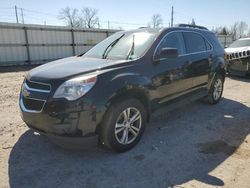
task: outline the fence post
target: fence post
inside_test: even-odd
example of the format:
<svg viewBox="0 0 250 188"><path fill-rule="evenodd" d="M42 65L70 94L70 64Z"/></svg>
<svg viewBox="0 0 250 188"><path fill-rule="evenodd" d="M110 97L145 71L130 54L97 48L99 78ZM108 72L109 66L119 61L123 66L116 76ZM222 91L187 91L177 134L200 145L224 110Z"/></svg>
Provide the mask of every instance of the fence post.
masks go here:
<svg viewBox="0 0 250 188"><path fill-rule="evenodd" d="M74 31L72 27L71 31L72 41L72 51L74 57L76 55L75 50L75 44Z"/></svg>
<svg viewBox="0 0 250 188"><path fill-rule="evenodd" d="M30 52L29 45L28 36L27 27L23 27L25 36L25 43L27 55L27 61L29 65L31 65Z"/></svg>
<svg viewBox="0 0 250 188"><path fill-rule="evenodd" d="M227 35L225 35L224 42L224 49L226 47L227 43Z"/></svg>

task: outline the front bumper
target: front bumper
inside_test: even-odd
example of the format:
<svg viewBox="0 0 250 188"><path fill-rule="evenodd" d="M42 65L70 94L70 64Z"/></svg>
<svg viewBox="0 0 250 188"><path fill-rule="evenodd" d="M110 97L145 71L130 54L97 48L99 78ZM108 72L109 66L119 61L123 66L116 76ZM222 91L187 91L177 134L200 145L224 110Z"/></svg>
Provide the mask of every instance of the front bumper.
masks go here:
<svg viewBox="0 0 250 188"><path fill-rule="evenodd" d="M98 139L98 135L94 132L96 132L97 121L93 121L93 113L92 109L84 108L80 111L73 112L69 112L65 109L59 109L62 110L58 113L51 111L49 112L45 109L50 108L50 103L45 103L43 110L37 112L26 109L23 103L23 97L24 96L20 95L19 105L20 104L21 117L28 127L37 132L43 135L45 135L56 144L66 148L76 149L92 147L92 146L97 145Z"/></svg>
<svg viewBox="0 0 250 188"><path fill-rule="evenodd" d="M35 132L36 132L49 138L52 142L61 147L67 149L75 149L79 150L92 148L96 146L97 146L98 140L98 135L94 135L82 137L78 137L62 136L57 135L43 132L43 131L36 129L30 126L28 127Z"/></svg>
<svg viewBox="0 0 250 188"><path fill-rule="evenodd" d="M228 72L236 75L246 75L244 74L250 73L250 58L243 58L245 59L241 59L233 60L229 61L228 68Z"/></svg>

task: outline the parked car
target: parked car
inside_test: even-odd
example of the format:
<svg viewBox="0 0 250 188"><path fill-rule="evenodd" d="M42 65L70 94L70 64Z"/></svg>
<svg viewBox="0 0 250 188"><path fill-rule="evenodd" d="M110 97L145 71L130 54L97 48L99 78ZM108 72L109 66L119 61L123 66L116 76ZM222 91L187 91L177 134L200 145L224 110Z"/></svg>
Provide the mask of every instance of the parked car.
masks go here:
<svg viewBox="0 0 250 188"><path fill-rule="evenodd" d="M250 38L242 38L238 40L237 40L231 44L228 48L225 49L227 56L228 62L228 72L234 75L246 76L246 75L250 73Z"/></svg>
<svg viewBox="0 0 250 188"><path fill-rule="evenodd" d="M215 35L204 27L185 25L181 25L177 27L162 29L155 29L145 28L136 30L119 32L114 34L98 44L84 54L55 61L38 67L28 72L24 80L20 94L20 106L22 119L31 129L47 136L57 143L72 147L80 143L84 143L88 146L99 143L117 152L123 152L130 149L138 143L152 114L162 107L172 107L178 104L203 98L210 104L215 104L219 102L222 96L225 73L224 51Z"/></svg>

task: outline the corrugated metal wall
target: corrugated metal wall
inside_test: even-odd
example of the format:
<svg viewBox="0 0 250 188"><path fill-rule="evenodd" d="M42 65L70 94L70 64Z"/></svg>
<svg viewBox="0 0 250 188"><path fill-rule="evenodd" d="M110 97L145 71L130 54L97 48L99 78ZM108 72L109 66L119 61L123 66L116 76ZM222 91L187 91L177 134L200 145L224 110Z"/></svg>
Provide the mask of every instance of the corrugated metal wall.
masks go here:
<svg viewBox="0 0 250 188"><path fill-rule="evenodd" d="M118 31L116 30L90 29L78 29L66 27L53 26L31 25L14 24L6 23L0 23L0 66L20 65L31 64L41 64L53 60L83 53L89 49L94 45L98 43L104 39L108 36Z"/></svg>

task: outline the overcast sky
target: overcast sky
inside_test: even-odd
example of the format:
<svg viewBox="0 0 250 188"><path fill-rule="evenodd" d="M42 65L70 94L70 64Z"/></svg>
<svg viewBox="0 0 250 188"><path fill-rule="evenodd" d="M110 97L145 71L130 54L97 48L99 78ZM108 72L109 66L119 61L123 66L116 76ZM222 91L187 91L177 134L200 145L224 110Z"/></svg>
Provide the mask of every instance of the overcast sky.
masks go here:
<svg viewBox="0 0 250 188"><path fill-rule="evenodd" d="M169 26L171 11L171 6L174 6L174 23L190 23L193 17L196 23L197 24L206 26L212 29L212 27L229 26L238 21L245 21L250 27L250 0L211 0L207 1L195 0L140 0L125 0L121 1L117 0L70 0L40 0L42 1L34 0L1 0L0 7L0 21L9 22L15 22L15 13L14 8L15 4L19 8L23 8L24 16L24 21L27 23L45 24L45 20L47 25L62 25L63 23L57 19L58 12L62 8L69 6L73 8L91 7L99 10L98 15L100 19L102 27L107 27L110 20L110 26L116 28L121 27L125 29L138 28L138 27L147 26L151 19L152 15L157 13L161 14L164 22L164 26ZM21 11L18 9L19 19L21 19Z"/></svg>

